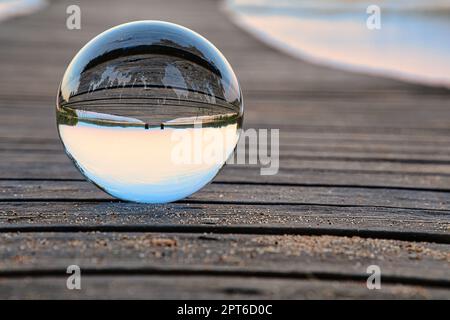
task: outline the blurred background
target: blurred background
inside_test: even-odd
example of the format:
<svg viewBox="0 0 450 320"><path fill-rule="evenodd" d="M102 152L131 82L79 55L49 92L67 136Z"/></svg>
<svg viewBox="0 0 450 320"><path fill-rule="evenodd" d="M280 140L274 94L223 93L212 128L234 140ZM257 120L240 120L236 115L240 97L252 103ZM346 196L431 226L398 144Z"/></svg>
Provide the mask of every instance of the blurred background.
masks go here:
<svg viewBox="0 0 450 320"><path fill-rule="evenodd" d="M320 1L300 0L227 0L220 3L238 25L263 41L287 53L315 63L338 67L351 71L357 71L402 79L414 82L446 87L450 86L450 68L447 57L450 47L448 36L450 32L450 2L445 0L424 1L420 0L380 0L375 2L367 0L324 0ZM31 13L43 9L50 3L46 0L0 0L0 21ZM124 20L132 17L130 9L122 8L117 18ZM94 12L83 12L88 15L82 18L91 25L90 16ZM160 12L146 12L145 16L158 16ZM80 4L76 0L70 4ZM135 3L145 7L144 3ZM170 11L170 3L166 6ZM116 16L115 12L109 15Z"/></svg>
<svg viewBox="0 0 450 320"><path fill-rule="evenodd" d="M241 25L263 40L293 55L315 62L332 66L338 66L350 71L358 71L385 76L390 76L415 82L450 87L450 66L447 58L450 47L448 36L450 32L450 2L443 0L421 1L393 0L389 1L335 0L310 1L306 0L283 0L279 1L261 0L231 0L226 3L235 14Z"/></svg>

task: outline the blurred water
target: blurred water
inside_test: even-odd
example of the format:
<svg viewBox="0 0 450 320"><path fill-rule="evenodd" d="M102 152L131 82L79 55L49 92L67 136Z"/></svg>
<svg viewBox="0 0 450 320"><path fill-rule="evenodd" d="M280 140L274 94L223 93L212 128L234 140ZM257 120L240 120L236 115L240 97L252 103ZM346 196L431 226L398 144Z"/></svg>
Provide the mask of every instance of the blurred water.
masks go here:
<svg viewBox="0 0 450 320"><path fill-rule="evenodd" d="M17 16L29 14L39 9L43 8L46 4L46 0L0 0L0 21Z"/></svg>
<svg viewBox="0 0 450 320"><path fill-rule="evenodd" d="M368 73L386 75L411 81L450 87L450 0L392 0L388 1L338 0L323 0L319 1L303 0L228 0L228 7L233 12L237 22L265 41L301 58L320 63ZM366 12L368 5L379 5L381 12L381 30L369 30L366 25L366 21L369 16Z"/></svg>

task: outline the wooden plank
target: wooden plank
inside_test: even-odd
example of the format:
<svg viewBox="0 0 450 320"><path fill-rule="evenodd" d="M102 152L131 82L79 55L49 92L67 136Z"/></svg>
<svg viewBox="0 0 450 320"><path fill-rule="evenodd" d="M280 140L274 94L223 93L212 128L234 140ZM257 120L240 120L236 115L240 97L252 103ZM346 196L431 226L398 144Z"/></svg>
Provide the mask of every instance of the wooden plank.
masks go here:
<svg viewBox="0 0 450 320"><path fill-rule="evenodd" d="M299 159L323 158L365 161L375 161L415 163L432 164L450 164L450 141L436 141L428 142L400 140L400 141L386 141L368 140L333 139L321 138L319 134L315 139L301 133L293 135L282 130L279 145L280 155L281 159L290 159L294 158ZM51 152L55 154L61 154L62 148L61 142L55 138L17 137L4 137L0 139L0 152L5 156L17 153L22 152L22 156L33 156L29 153L46 153ZM271 145L276 143L276 141L264 141L260 141L262 147L268 147L270 152ZM248 151L249 155L257 155L257 150L252 149Z"/></svg>
<svg viewBox="0 0 450 320"><path fill-rule="evenodd" d="M96 299L100 298L123 299L205 299L251 299L255 300L280 299L448 299L448 290L436 288L426 288L415 286L382 284L382 290L367 290L363 282L339 281L298 280L290 279L266 279L247 277L199 276L189 276L183 275L162 277L149 275L145 276L134 275L108 276L82 276L82 290L66 290L66 275L61 277L50 276L46 277L0 278L0 299Z"/></svg>
<svg viewBox="0 0 450 320"><path fill-rule="evenodd" d="M147 233L122 233L84 232L70 233L1 233L0 253L3 258L0 264L0 276L2 271L9 272L20 271L26 273L65 270L70 264L75 264L86 270L96 270L101 273L107 273L109 269L129 269L133 270L158 269L172 270L176 272L219 273L230 274L245 273L249 276L263 276L264 272L270 273L273 277L285 277L298 278L307 273L322 279L321 273L335 279L357 277L366 278L366 268L374 264L380 266L385 283L395 283L410 284L421 278L421 285L441 286L450 290L450 275L448 271L450 264L450 245L443 244L413 243L406 241L375 239L363 239L358 237L270 235L215 235Z"/></svg>
<svg viewBox="0 0 450 320"><path fill-rule="evenodd" d="M423 188L432 189L449 190L450 180L449 165L435 161L419 160L402 163L395 159L362 159L342 157L312 156L292 156L286 155L281 157L279 173L272 176L261 176L260 166L228 165L218 177L217 181L275 183L348 185ZM0 165L0 179L82 179L82 177L62 151L42 148L44 150L32 150L24 151L12 149L1 153L3 161ZM9 164L14 162L14 168Z"/></svg>
<svg viewBox="0 0 450 320"><path fill-rule="evenodd" d="M216 202L242 204L265 204L320 205L356 207L374 207L415 209L424 210L437 210L442 212L441 218L450 220L450 192L414 191L390 188L383 189L361 188L297 186L238 184L225 184L213 183L187 199L199 202ZM114 199L89 182L79 181L19 181L9 180L0 182L0 201L30 201L37 200L46 202L54 200L75 201L91 200L110 201Z"/></svg>
<svg viewBox="0 0 450 320"><path fill-rule="evenodd" d="M335 170L345 172L364 172L377 174L390 173L413 175L438 175L444 177L450 175L450 162L445 160L441 161L437 160L409 160L378 158L360 158L356 157L352 158L345 156L317 156L285 155L279 158L279 163L281 170L289 170L294 174L299 173L303 170L309 170L313 169L320 170ZM17 172L19 169L32 169L36 166L45 167L44 164L51 164L55 166L49 169L53 171L71 164L69 160L62 149L58 151L46 150L41 151L37 150L30 151L12 150L3 152L2 156L7 162L0 164L0 172L3 172L5 178L13 178L14 172L6 166L14 159L17 159ZM246 164L230 164L230 167L237 169L246 169L250 167L261 168L261 164L256 165L248 164L248 159ZM45 170L39 177L46 178L50 178L53 176L45 175ZM23 153L27 153L28 156L19 157ZM10 172L9 176L5 172Z"/></svg>
<svg viewBox="0 0 450 320"><path fill-rule="evenodd" d="M448 153L448 147L450 147L450 136L444 136L409 134L375 133L366 134L362 133L326 132L302 132L283 130L280 133L280 146L285 148L289 151L296 150L300 151L304 148L326 148L325 150L333 150L343 148L349 148L345 151L350 151L350 149L361 152L368 152L372 151L393 153L397 152L401 154L404 152L420 154L422 152L438 152L438 155ZM57 136L50 137L38 136L24 136L17 132L17 135L5 135L0 138L0 142L2 149L14 146L20 147L20 144L24 144L23 148L31 148L40 146L58 148L61 144ZM270 141L262 141L263 145L267 144L270 145Z"/></svg>
<svg viewBox="0 0 450 320"><path fill-rule="evenodd" d="M354 235L377 238L410 240L449 243L450 226L447 218L442 217L443 213L432 210L395 209L378 207L342 207L319 205L257 205L197 203L176 203L159 206L113 202L32 202L28 201L25 206L22 202L3 202L0 211L0 231L26 231L28 227L35 227L42 232L45 228L64 231L70 228L81 231L87 228L93 231L97 230L138 231L170 230L174 232L202 232L225 233L284 234L305 234Z"/></svg>
<svg viewBox="0 0 450 320"><path fill-rule="evenodd" d="M260 167L230 165L220 172L214 181L244 183L304 185L349 186L367 186L401 188L422 189L441 191L449 191L450 181L450 176L439 172L434 173L414 172L377 171L373 170L367 165L365 170L359 169L311 168L285 168L281 167L276 175L261 176ZM10 161L0 163L1 180L14 180L29 179L51 180L84 179L64 154L59 154L52 157L43 156L46 160L40 160L37 154L34 161L15 161L13 168Z"/></svg>

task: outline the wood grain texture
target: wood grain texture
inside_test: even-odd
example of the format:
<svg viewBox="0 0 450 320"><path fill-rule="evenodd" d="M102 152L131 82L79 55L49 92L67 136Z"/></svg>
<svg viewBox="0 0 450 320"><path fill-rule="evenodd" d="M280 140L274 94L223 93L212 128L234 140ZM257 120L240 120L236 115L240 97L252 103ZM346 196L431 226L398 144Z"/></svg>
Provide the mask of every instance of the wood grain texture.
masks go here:
<svg viewBox="0 0 450 320"><path fill-rule="evenodd" d="M0 298L6 298L344 298L450 298L450 90L425 86L313 65L283 54L254 38L236 26L219 1L193 0L111 1L81 1L82 29L77 31L65 29L67 1L52 1L48 7L32 15L1 22L0 39L0 232ZM206 37L222 51L233 67L242 85L246 110L244 127L280 129L280 171L274 176L260 176L260 165L229 165L202 191L177 203L153 206L119 202L87 183L66 156L57 137L54 105L56 90L65 68L77 51L95 35L119 23L146 19L167 20L189 27ZM86 272L81 293L65 290L65 267L78 262ZM371 264L380 264L385 276L382 290L367 290L365 268Z"/></svg>
<svg viewBox="0 0 450 320"><path fill-rule="evenodd" d="M57 231L99 231L180 232L239 234L251 233L256 234L332 235L355 236L383 239L391 239L425 241L441 243L449 243L449 223L442 220L442 213L431 210L419 210L363 207L359 208L318 205L257 205L197 203L176 203L167 205L151 206L135 204L111 202L69 202L65 201L55 202L36 202L29 201L25 207L22 202L4 202L0 211L0 230L4 232Z"/></svg>
<svg viewBox="0 0 450 320"><path fill-rule="evenodd" d="M0 254L5 258L0 262L0 272L16 272L33 269L48 272L54 270L64 270L69 264L78 264L86 274L93 270L98 272L117 269L134 270L159 269L181 273L185 272L237 274L237 272L246 273L250 276L264 276L300 278L308 274L318 278L331 278L366 279L366 267L373 264L380 266L383 271L384 283L416 284L419 278L422 283L446 288L450 287L450 278L448 274L450 263L450 255L445 244L411 243L407 241L365 239L358 237L274 235L218 235L179 233L166 234L162 233L145 234L128 232L124 233L85 232L71 233L62 233L1 234Z"/></svg>
<svg viewBox="0 0 450 320"><path fill-rule="evenodd" d="M0 298L5 299L145 299L205 299L250 299L254 300L269 299L448 299L448 290L438 288L404 285L384 285L382 290L367 290L361 282L278 279L271 278L265 279L251 277L193 276L180 275L176 276L144 275L135 275L124 274L120 275L85 276L82 286L82 290L67 290L65 286L66 276L0 278Z"/></svg>
<svg viewBox="0 0 450 320"><path fill-rule="evenodd" d="M207 186L199 193L192 195L188 200L203 203L218 203L274 205L280 204L291 205L322 205L350 207L376 207L441 211L442 215L450 221L450 217L445 217L450 211L450 196L449 192L423 190L424 191L387 188L369 188L355 187L351 188L341 187L333 187L281 185L230 184L212 183ZM25 201L30 200L49 201L54 200L79 201L88 200L108 201L115 200L93 185L85 181L23 181L9 180L0 182L1 191L0 196L0 201ZM352 198L347 197L352 193Z"/></svg>

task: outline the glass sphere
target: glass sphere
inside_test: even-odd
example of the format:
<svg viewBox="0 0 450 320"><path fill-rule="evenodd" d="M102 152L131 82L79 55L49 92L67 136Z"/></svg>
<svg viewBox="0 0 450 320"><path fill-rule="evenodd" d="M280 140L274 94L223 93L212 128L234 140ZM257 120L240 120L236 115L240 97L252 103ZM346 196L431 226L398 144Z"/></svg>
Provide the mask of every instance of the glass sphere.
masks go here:
<svg viewBox="0 0 450 320"><path fill-rule="evenodd" d="M236 77L230 65L217 48L199 34L179 25L158 21L138 21L117 26L102 33L85 45L72 60L63 76L57 99L57 121L58 131L66 152L84 176L109 194L123 200L146 203L162 203L174 201L190 195L202 188L215 177L233 151L238 141L243 115L243 106L240 88Z"/></svg>

